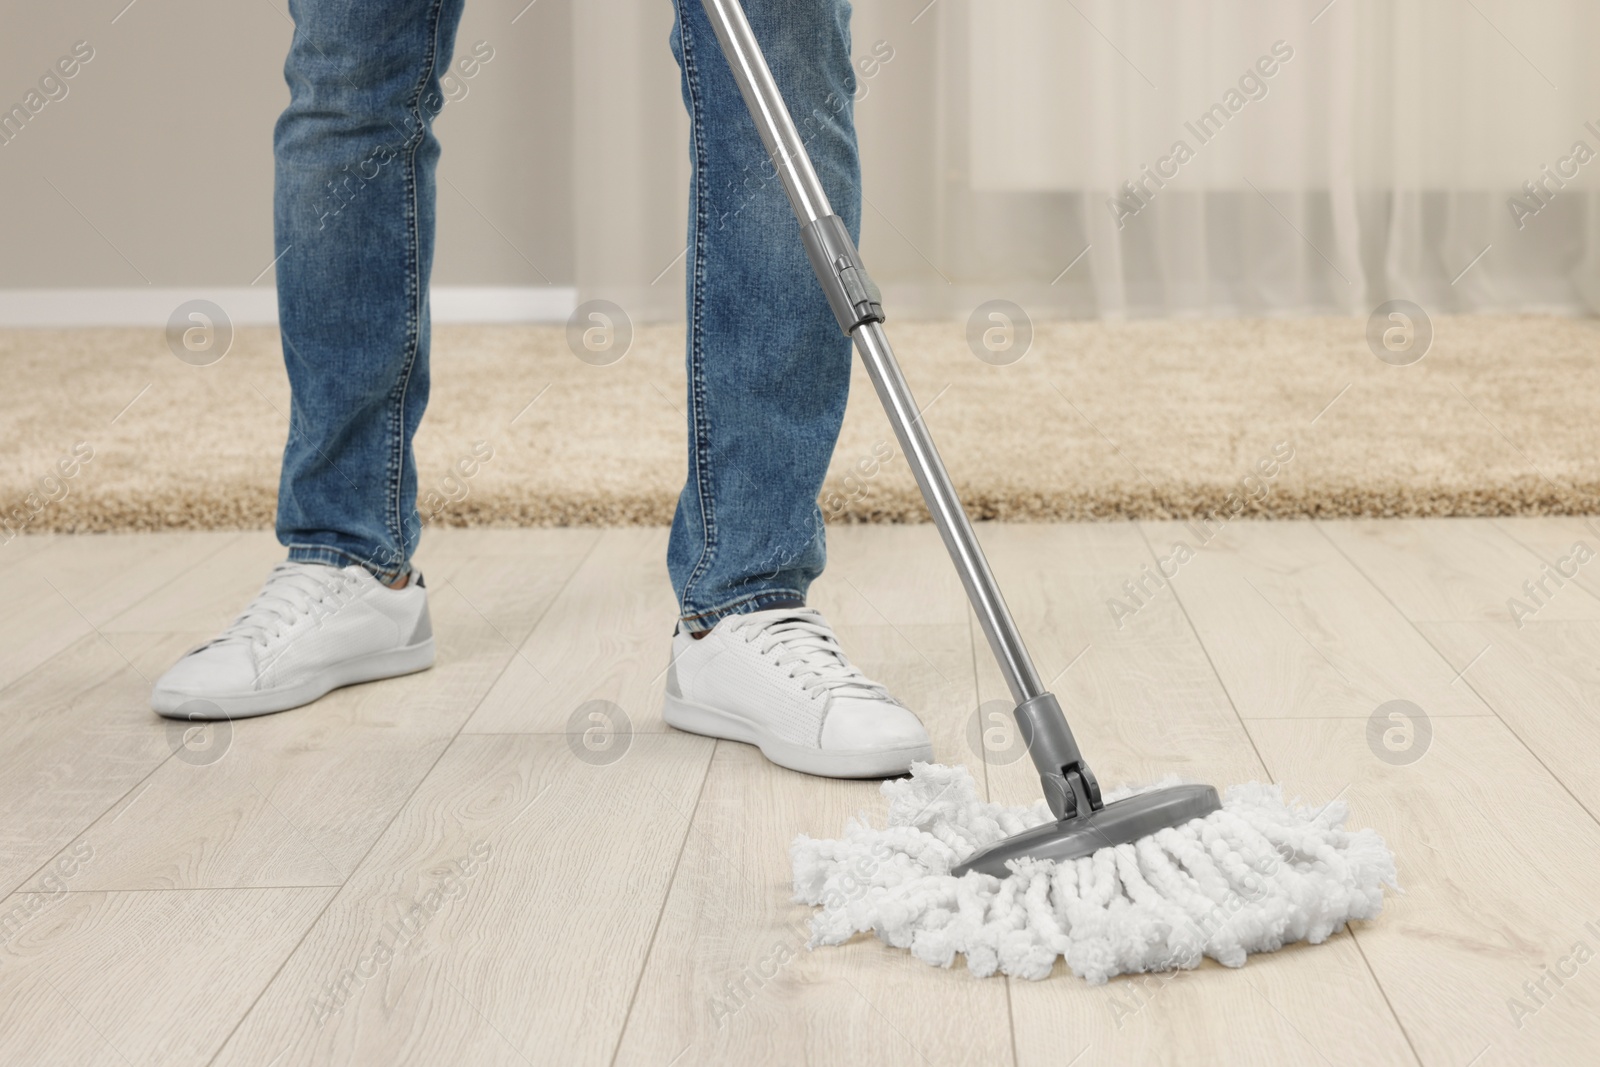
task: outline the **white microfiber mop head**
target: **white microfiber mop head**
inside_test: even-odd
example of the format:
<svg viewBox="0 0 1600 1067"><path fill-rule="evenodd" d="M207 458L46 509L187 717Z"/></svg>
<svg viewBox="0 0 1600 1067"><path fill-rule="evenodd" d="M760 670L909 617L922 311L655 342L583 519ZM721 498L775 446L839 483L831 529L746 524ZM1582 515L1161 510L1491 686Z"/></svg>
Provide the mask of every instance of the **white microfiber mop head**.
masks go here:
<svg viewBox="0 0 1600 1067"><path fill-rule="evenodd" d="M1398 888L1394 856L1374 830L1344 831L1348 808L1341 800L1316 808L1286 805L1278 786L1251 784L1228 789L1222 809L1204 818L1069 862L1021 860L1006 880L972 871L957 880L950 869L991 843L1052 819L1045 803L1012 808L982 801L966 768L917 763L910 778L886 782L881 789L890 803L888 825L880 829L853 819L840 840L815 840L801 834L791 848L797 901L821 907L812 920L812 945L837 945L865 930L931 964L948 967L960 953L976 976L1000 973L1031 979L1048 977L1059 955L1075 974L1097 985L1118 974L1196 967L1204 955L1228 966L1242 966L1249 952L1274 951L1294 941L1320 943L1351 919L1372 919L1381 912L1384 886ZM1104 795L1107 803L1143 790L1124 789Z"/></svg>

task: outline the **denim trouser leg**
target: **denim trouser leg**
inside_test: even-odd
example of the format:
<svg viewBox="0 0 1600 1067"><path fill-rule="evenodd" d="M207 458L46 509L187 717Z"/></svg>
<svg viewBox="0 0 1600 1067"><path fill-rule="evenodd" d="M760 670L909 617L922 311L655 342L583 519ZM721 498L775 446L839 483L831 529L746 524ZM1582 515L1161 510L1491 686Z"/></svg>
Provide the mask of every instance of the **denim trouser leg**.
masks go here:
<svg viewBox="0 0 1600 1067"><path fill-rule="evenodd" d="M692 176L687 263L689 470L671 531L668 562L686 630L705 631L726 615L803 598L825 559L824 529L817 499L843 417L851 367L851 343L840 332L806 256L790 209L699 0L675 0L678 18L671 40L683 74L682 92L690 115ZM744 0L744 7L834 208L856 236L860 210L859 164L853 125L848 3L843 0Z"/></svg>
<svg viewBox="0 0 1600 1067"><path fill-rule="evenodd" d="M275 130L275 236L280 322L293 399L279 491L277 534L292 559L340 564L360 561L385 578L405 573L420 532L415 504L417 479L411 444L428 396L428 282L434 244L434 173L439 151L430 123L444 103L437 80L448 68L463 0L290 0L296 31L285 69L292 99Z"/></svg>

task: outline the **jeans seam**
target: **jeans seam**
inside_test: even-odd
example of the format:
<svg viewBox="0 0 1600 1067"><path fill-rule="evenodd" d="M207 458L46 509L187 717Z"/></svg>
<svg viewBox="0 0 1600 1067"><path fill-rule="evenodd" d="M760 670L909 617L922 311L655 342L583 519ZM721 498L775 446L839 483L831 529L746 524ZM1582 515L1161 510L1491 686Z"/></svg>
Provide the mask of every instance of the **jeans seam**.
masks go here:
<svg viewBox="0 0 1600 1067"><path fill-rule="evenodd" d="M703 318L704 244L706 205L706 181L703 136L704 115L691 26L684 7L686 0L679 0L680 38L686 78L692 107L691 140L694 153L695 198L694 213L694 253L690 270L691 306L688 328L690 337L688 382L689 386L690 420L693 426L694 475L702 524L702 548L700 556L684 583L681 598L681 609L689 608L693 586L710 568L717 538L715 507L707 478L709 430L704 417L704 391L702 322Z"/></svg>
<svg viewBox="0 0 1600 1067"><path fill-rule="evenodd" d="M419 105L433 75L438 55L438 40L443 0L434 0L429 17L429 44L421 76L407 107L419 124L407 156L405 210L409 241L407 282L409 306L407 316L408 345L400 378L393 391L394 399L389 412L390 436L393 444L389 459L388 486L391 492L390 532L402 555L408 555L401 504L405 459L405 409L411 377L420 348L422 289L418 221L417 154L427 137L428 127Z"/></svg>

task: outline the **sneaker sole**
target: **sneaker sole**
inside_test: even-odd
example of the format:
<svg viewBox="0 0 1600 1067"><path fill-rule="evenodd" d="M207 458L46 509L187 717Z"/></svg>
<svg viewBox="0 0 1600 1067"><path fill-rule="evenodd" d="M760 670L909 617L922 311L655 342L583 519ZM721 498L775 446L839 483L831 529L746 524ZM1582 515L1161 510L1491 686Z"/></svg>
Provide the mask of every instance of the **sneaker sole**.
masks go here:
<svg viewBox="0 0 1600 1067"><path fill-rule="evenodd" d="M884 778L908 774L912 763L918 761L931 762L933 756L931 742L896 748L831 752L799 745L773 737L763 726L734 712L698 704L668 693L663 706L663 719L674 728L704 736L755 745L770 762L789 769L816 776L835 778Z"/></svg>
<svg viewBox="0 0 1600 1067"><path fill-rule="evenodd" d="M309 704L337 688L415 673L432 667L435 659L433 637L415 645L373 654L333 665L294 684L236 694L186 692L157 688L152 693L152 708L158 715L181 720L212 720L245 718L281 712ZM217 710L214 714L208 709L180 710L195 701L208 703Z"/></svg>

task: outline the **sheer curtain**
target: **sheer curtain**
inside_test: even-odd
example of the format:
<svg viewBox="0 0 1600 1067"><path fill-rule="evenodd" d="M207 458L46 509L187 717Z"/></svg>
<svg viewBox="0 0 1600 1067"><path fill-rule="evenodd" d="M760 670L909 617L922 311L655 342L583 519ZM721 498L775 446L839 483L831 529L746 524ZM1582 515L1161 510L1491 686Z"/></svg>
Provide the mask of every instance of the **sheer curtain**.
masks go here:
<svg viewBox="0 0 1600 1067"><path fill-rule="evenodd" d="M865 177L864 252L899 314L965 315L982 299L1011 298L1037 314L1083 317L1365 313L1384 299L1409 298L1437 312L1540 310L1589 314L1600 308L1600 72L1592 55L1600 40L1600 5L1582 0L1214 0L1205 4L1155 0L861 0L853 19ZM575 20L579 287L588 295L618 294L645 317L681 315L681 261L687 130L665 41L671 10L636 0L580 0ZM618 44L616 26L625 8L633 25Z"/></svg>

